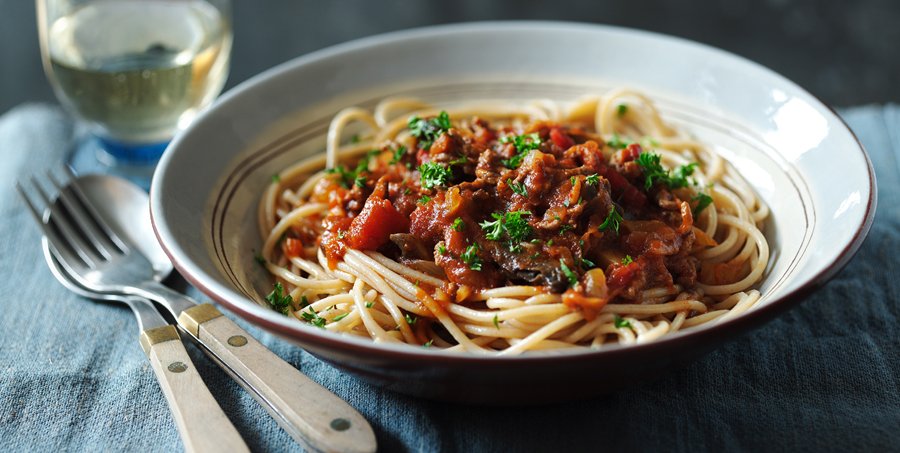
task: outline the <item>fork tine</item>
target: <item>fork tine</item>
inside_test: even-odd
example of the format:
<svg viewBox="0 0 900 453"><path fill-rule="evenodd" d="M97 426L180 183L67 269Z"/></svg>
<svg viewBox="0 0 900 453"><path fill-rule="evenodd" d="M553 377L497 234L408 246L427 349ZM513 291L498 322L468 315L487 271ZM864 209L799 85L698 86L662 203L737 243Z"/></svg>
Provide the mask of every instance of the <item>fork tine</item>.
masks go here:
<svg viewBox="0 0 900 453"><path fill-rule="evenodd" d="M71 218L85 235L89 241L105 259L112 259L112 254L108 248L116 246L98 228L95 221L89 218L84 209L77 205L75 200L71 197L66 189L55 178L52 171L47 171L48 178L56 189L58 193L58 200L60 200Z"/></svg>
<svg viewBox="0 0 900 453"><path fill-rule="evenodd" d="M19 182L17 182L16 187L20 196L25 203L31 215L40 228L61 264L74 271L78 271L83 270L85 264L92 265L87 262L79 263L79 259L83 259L75 248L67 241L60 237L56 230L49 224L44 223L40 211Z"/></svg>
<svg viewBox="0 0 900 453"><path fill-rule="evenodd" d="M72 191L90 217L103 232L108 239L123 253L128 253L130 248L127 242L118 236L115 232L103 219L99 214L97 210L89 200L82 190L77 177L71 167L67 165L62 165L69 178L68 188Z"/></svg>
<svg viewBox="0 0 900 453"><path fill-rule="evenodd" d="M102 258L95 254L91 248L71 225L62 212L51 200L38 181L36 177L32 177L32 184L39 196L50 211L51 215L49 220L56 228L62 237L73 251L91 268L95 267Z"/></svg>

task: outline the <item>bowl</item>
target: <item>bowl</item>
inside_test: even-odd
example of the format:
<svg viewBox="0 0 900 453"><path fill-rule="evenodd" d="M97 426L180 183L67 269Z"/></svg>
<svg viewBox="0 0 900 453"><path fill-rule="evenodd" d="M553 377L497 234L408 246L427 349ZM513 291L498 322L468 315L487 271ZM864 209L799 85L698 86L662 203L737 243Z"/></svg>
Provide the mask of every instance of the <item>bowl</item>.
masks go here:
<svg viewBox="0 0 900 453"><path fill-rule="evenodd" d="M232 89L173 141L159 163L151 187L151 212L157 237L179 271L201 291L236 314L357 377L410 395L475 404L519 404L562 400L609 392L635 380L658 375L670 366L685 363L766 322L801 301L841 269L859 247L871 225L876 203L875 177L868 156L854 135L835 113L797 85L756 63L708 46L648 32L606 26L547 22L505 22L451 25L403 31L358 40L306 55L271 69ZM623 86L635 88L653 97L665 118L711 145L732 162L772 210L765 232L774 253L759 288L763 295L756 308L727 322L682 331L648 344L511 357L476 356L389 345L333 334L285 317L264 305L263 296L271 290L271 279L253 260L261 245L256 219L258 198L275 173L306 156L321 152L330 118L342 108L353 105L371 108L379 99L390 96L414 96L438 104L489 98L513 101L540 98L565 101Z"/></svg>

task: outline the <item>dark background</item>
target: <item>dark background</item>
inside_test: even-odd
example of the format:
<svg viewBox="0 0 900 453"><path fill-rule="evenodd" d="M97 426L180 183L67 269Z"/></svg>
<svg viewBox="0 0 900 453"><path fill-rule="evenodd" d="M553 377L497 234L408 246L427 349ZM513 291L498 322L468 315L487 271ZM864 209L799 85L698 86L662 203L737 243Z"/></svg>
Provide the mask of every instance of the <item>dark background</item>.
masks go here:
<svg viewBox="0 0 900 453"><path fill-rule="evenodd" d="M716 46L761 63L790 78L833 106L848 106L866 103L900 102L900 2L893 0L828 1L814 0L724 0L716 2L692 2L681 0L578 1L574 0L524 1L502 0L383 0L233 0L234 41L232 68L227 89L261 71L299 55L337 43L374 34L427 25L469 21L517 19L578 21L620 25L674 35ZM0 0L0 114L25 101L56 102L41 69L33 0ZM653 62L632 62L649 66Z"/></svg>

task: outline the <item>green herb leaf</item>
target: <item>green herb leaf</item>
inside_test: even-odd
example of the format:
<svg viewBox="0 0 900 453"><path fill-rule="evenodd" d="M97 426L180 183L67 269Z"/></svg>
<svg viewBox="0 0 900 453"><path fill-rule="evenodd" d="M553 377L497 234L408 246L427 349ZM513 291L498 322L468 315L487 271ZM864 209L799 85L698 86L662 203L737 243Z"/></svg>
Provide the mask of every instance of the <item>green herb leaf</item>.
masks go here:
<svg viewBox="0 0 900 453"><path fill-rule="evenodd" d="M271 179L273 183L278 183L281 181L280 176L280 175L276 173L271 176Z"/></svg>
<svg viewBox="0 0 900 453"><path fill-rule="evenodd" d="M350 314L348 313L343 313L339 315L334 317L332 321L333 322L337 322L345 318Z"/></svg>
<svg viewBox="0 0 900 453"><path fill-rule="evenodd" d="M629 321L626 320L617 314L615 314L614 317L614 323L616 328L630 328L632 327Z"/></svg>
<svg viewBox="0 0 900 453"><path fill-rule="evenodd" d="M585 180L585 184L593 186L599 184L599 175L597 174L594 174L586 176Z"/></svg>
<svg viewBox="0 0 900 453"><path fill-rule="evenodd" d="M590 260L584 258L580 258L580 261L582 268L587 269L591 269L595 267L595 263Z"/></svg>
<svg viewBox="0 0 900 453"><path fill-rule="evenodd" d="M662 184L672 189L686 187L693 182L690 178L698 165L697 163L693 163L677 167L674 174L662 167L660 161L661 157L658 153L642 152L635 161L642 169L645 180L645 190L649 190L656 183Z"/></svg>
<svg viewBox="0 0 900 453"><path fill-rule="evenodd" d="M273 309L280 312L285 315L289 314L292 307L292 298L290 294L286 294L281 282L275 282L273 291L266 296L265 299Z"/></svg>
<svg viewBox="0 0 900 453"><path fill-rule="evenodd" d="M372 308L374 306L374 302L370 301L368 302L366 302L365 307L368 308Z"/></svg>
<svg viewBox="0 0 900 453"><path fill-rule="evenodd" d="M350 142L353 143L359 143L360 139L360 135L359 134L355 134L351 137Z"/></svg>
<svg viewBox="0 0 900 453"><path fill-rule="evenodd" d="M560 267L563 273L569 281L569 286L571 287L575 286L578 282L578 278L577 274L570 269L565 263L563 259L559 259Z"/></svg>
<svg viewBox="0 0 900 453"><path fill-rule="evenodd" d="M265 266L267 262L265 258L259 253L254 254L254 259L260 266Z"/></svg>
<svg viewBox="0 0 900 453"><path fill-rule="evenodd" d="M535 133L530 134L511 136L505 136L500 139L500 143L507 144L512 143L516 150L516 154L508 159L501 160L504 166L511 169L518 168L523 160L530 151L540 149L541 141L539 134Z"/></svg>
<svg viewBox="0 0 900 453"><path fill-rule="evenodd" d="M507 183L513 192L524 197L528 196L527 190L524 183L514 181L510 179L507 179Z"/></svg>
<svg viewBox="0 0 900 453"><path fill-rule="evenodd" d="M524 217L531 215L531 211L515 211L502 214L496 212L491 214L493 221L485 221L479 224L482 229L486 231L485 237L489 240L499 241L506 237L510 251L517 252L520 250L520 243L527 240L527 237L532 233L532 228Z"/></svg>
<svg viewBox="0 0 900 453"><path fill-rule="evenodd" d="M301 312L301 317L308 322L316 327L323 328L328 321L324 318L320 317L313 308L312 306L309 306L308 309Z"/></svg>
<svg viewBox="0 0 900 453"><path fill-rule="evenodd" d="M419 145L422 149L428 149L437 138L452 127L448 113L442 110L437 117L430 119L424 119L414 116L409 119L407 125L412 135L418 139Z"/></svg>
<svg viewBox="0 0 900 453"><path fill-rule="evenodd" d="M633 258L629 255L627 255L621 260L621 264L624 265L628 265L634 262Z"/></svg>
<svg viewBox="0 0 900 453"><path fill-rule="evenodd" d="M713 203L713 198L709 195L701 192L691 198L691 201L696 201L696 204L693 210L693 214L696 218L703 210Z"/></svg>
<svg viewBox="0 0 900 453"><path fill-rule="evenodd" d="M621 118L622 117L626 114L628 110L628 106L625 104L618 104L617 109L617 116Z"/></svg>
<svg viewBox="0 0 900 453"><path fill-rule="evenodd" d="M498 315L496 313L493 317L493 324L497 330L498 329L500 328L499 323Z"/></svg>
<svg viewBox="0 0 900 453"><path fill-rule="evenodd" d="M436 162L429 162L421 165L418 169L420 173L422 186L427 189L428 189L438 186L446 186L452 176L452 171L448 168Z"/></svg>
<svg viewBox="0 0 900 453"><path fill-rule="evenodd" d="M404 313L404 317L407 323L411 326L415 325L418 319L415 315L412 315L408 313Z"/></svg>
<svg viewBox="0 0 900 453"><path fill-rule="evenodd" d="M432 198L426 195L423 195L418 201L419 204L423 204L424 205L430 202Z"/></svg>
<svg viewBox="0 0 900 453"><path fill-rule="evenodd" d="M614 205L612 206L604 222L600 224L598 230L602 231L606 231L612 229L618 236L620 224L624 219L618 212Z"/></svg>
<svg viewBox="0 0 900 453"><path fill-rule="evenodd" d="M451 225L451 227L456 231L463 231L465 225L464 225L463 221L460 217L456 217Z"/></svg>
<svg viewBox="0 0 900 453"><path fill-rule="evenodd" d="M441 256L442 255L446 254L447 249L443 243L439 243L438 246L438 252Z"/></svg>
<svg viewBox="0 0 900 453"><path fill-rule="evenodd" d="M476 256L479 249L477 243L475 243L467 247L465 251L461 256L461 258L467 265L468 263L470 269L477 271L481 271L483 262L480 257Z"/></svg>
<svg viewBox="0 0 900 453"><path fill-rule="evenodd" d="M425 348L431 348L433 344L433 339L430 339L430 340L423 344L422 346Z"/></svg>
<svg viewBox="0 0 900 453"><path fill-rule="evenodd" d="M407 149L404 145L399 145L392 153L392 160L388 163L392 165L399 163L403 157L406 153Z"/></svg>
<svg viewBox="0 0 900 453"><path fill-rule="evenodd" d="M623 149L627 147L632 142L628 140L620 138L617 134L614 133L612 140L608 141L607 144L615 149Z"/></svg>

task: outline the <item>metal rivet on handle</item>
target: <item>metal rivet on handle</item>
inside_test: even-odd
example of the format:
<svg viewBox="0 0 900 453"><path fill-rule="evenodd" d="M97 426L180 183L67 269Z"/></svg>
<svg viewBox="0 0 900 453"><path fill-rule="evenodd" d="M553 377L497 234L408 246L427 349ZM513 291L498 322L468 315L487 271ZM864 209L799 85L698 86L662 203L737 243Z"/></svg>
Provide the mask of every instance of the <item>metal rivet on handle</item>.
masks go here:
<svg viewBox="0 0 900 453"><path fill-rule="evenodd" d="M187 365L182 362L172 362L172 363L168 365L168 370L175 373L179 373L183 372L187 370Z"/></svg>
<svg viewBox="0 0 900 453"><path fill-rule="evenodd" d="M247 344L247 338L241 335L234 335L227 339L228 344L235 347L239 347L243 346Z"/></svg>
<svg viewBox="0 0 900 453"><path fill-rule="evenodd" d="M348 420L341 418L337 418L332 420L330 424L331 428L337 431L344 431L350 428L351 424Z"/></svg>

